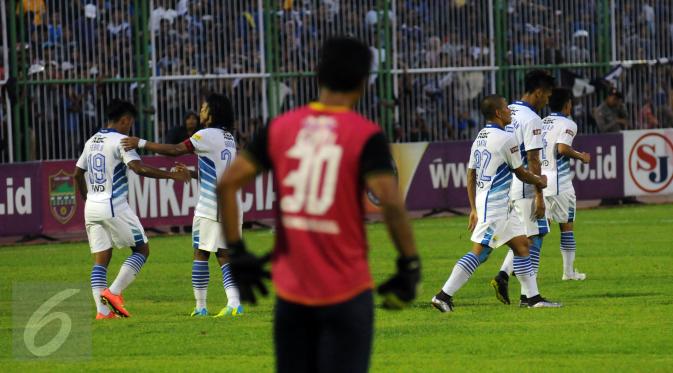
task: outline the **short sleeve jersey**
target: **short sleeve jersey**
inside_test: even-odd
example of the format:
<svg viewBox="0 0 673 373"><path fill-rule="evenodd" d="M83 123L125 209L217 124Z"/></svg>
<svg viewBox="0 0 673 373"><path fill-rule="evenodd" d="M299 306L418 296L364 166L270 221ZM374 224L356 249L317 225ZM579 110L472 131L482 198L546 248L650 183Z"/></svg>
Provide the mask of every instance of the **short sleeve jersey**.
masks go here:
<svg viewBox="0 0 673 373"><path fill-rule="evenodd" d="M367 244L363 222L365 214L363 200L366 178L376 173L394 173L389 147L379 126L347 108L325 106L317 102L277 117L257 135L243 155L258 165L259 170L272 170L277 199L276 204L277 232L273 258L272 277L278 296L286 300L307 305L328 305L343 302L372 287L373 283L367 261Z"/></svg>
<svg viewBox="0 0 673 373"><path fill-rule="evenodd" d="M548 179L548 186L542 191L545 196L557 195L569 191L574 191L570 169L570 159L558 153L558 144L564 144L571 147L577 132L577 126L575 122L561 113L552 113L543 120L543 141L544 147L541 154L542 172Z"/></svg>
<svg viewBox="0 0 673 373"><path fill-rule="evenodd" d="M109 216L114 217L116 211L128 208L128 192L127 163L141 159L135 150L125 151L119 141L128 136L121 134L112 128L103 128L85 143L83 151L76 164L78 168L86 171L85 178L87 186L87 203L96 203L109 205Z"/></svg>
<svg viewBox="0 0 673 373"><path fill-rule="evenodd" d="M542 140L542 121L540 117L530 105L523 101L514 101L509 107L512 111L512 123L506 127L508 131L513 132L519 147L523 166L528 169L527 152L533 150L540 149L543 147ZM535 186L531 185L514 178L512 184L510 195L512 200L517 200L523 198L534 198Z"/></svg>
<svg viewBox="0 0 673 373"><path fill-rule="evenodd" d="M512 179L512 170L522 166L522 162L519 147L514 135L496 124L487 124L478 134L472 145L468 167L476 171L476 203L478 219L482 222L489 222L507 219L508 214L509 196Z"/></svg>
<svg viewBox="0 0 673 373"><path fill-rule="evenodd" d="M220 128L214 127L209 127L198 131L192 135L189 139L184 141L187 148L198 156L199 197L195 211L195 216L204 217L215 221L219 221L219 213L216 192L217 181L223 173L230 165L237 153L236 143L234 138L231 133Z"/></svg>

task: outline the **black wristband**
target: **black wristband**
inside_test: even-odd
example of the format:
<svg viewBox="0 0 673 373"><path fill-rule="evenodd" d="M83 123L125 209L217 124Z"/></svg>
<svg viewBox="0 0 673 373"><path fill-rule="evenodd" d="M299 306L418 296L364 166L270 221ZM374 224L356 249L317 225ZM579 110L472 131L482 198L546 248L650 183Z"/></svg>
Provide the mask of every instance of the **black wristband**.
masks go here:
<svg viewBox="0 0 673 373"><path fill-rule="evenodd" d="M402 271L407 272L413 271L420 270L421 267L420 258L417 254L412 256L404 257L399 257L397 260L397 265L398 271Z"/></svg>

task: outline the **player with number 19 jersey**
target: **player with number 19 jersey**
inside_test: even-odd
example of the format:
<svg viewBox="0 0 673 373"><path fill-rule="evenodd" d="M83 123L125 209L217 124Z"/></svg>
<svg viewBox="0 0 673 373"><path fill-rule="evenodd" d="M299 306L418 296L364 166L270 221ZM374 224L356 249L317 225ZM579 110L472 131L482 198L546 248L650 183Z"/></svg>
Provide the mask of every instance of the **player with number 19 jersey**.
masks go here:
<svg viewBox="0 0 673 373"><path fill-rule="evenodd" d="M512 179L512 170L522 166L522 162L518 144L513 134L507 132L496 124L487 124L479 133L472 146L468 168L476 170L476 203L478 222L471 238L472 241L490 247L495 248L507 242L513 237L523 234L519 219L516 215L510 216L509 212L510 190ZM519 223L511 225L514 229L508 229L505 224L510 220L514 220Z"/></svg>
<svg viewBox="0 0 673 373"><path fill-rule="evenodd" d="M331 107L316 102L276 118L260 133L243 154L263 169L274 170L274 182L277 187L277 236L272 265L272 277L278 296L285 300L309 306L331 305L343 302L374 286L367 263L367 243L363 223L365 213L362 199L365 175L375 172L393 172L389 148L380 127L345 107Z"/></svg>

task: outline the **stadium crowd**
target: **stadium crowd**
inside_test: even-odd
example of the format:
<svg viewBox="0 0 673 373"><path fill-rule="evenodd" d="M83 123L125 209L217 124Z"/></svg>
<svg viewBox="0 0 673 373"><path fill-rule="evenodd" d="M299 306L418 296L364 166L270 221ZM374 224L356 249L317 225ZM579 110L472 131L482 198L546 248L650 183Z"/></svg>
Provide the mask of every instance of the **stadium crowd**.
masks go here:
<svg viewBox="0 0 673 373"><path fill-rule="evenodd" d="M446 67L490 67L492 62L513 65L599 62L597 51L602 43L599 2L595 0L544 1L509 0L507 10L503 60L497 60L488 38L491 34L486 1L391 0L388 11L377 10L377 0L279 0L278 12L260 12L257 1L155 0L147 18L148 27L138 31L139 11L131 0L22 0L25 42L19 42L25 54L23 69L29 80L127 78L142 76L148 64L154 77L249 74L243 77L191 82L171 79L158 83L155 112L159 117L161 137L172 127L178 126L189 111L198 111L195 92L222 90L232 97L237 110L238 131L243 144L264 121L262 72L282 73L265 87L276 89L277 104L281 111L314 99L318 91L312 77L287 76L311 71L318 58L318 46L328 35L345 34L367 41L374 55L373 64L398 69L392 74L372 73L368 93L359 109L374 121L384 118L383 111L388 109L395 129L393 141L413 141L466 139L476 134L481 119L477 102L492 90L494 75L487 70L465 71L426 71ZM35 103L30 122L35 131L40 126L70 133L83 132L82 140L99 125L103 96L117 95L134 99L140 94L137 83L108 83L102 84L73 84L33 87L26 92ZM673 5L666 1L652 0L637 2L616 0L615 40L617 60L673 58ZM673 74L670 64L659 66L635 65L613 82L622 93L630 120L626 128L652 128L673 125ZM582 98L585 109L579 121L588 124L586 132L597 132L592 115L607 90ZM505 72L512 86L520 86L521 73L515 70ZM574 75L592 74L597 69L572 69ZM562 83L567 86L574 83L555 70ZM632 83L647 76L645 87ZM177 92L189 90L189 101ZM43 157L59 157L58 150ZM138 61L146 55L149 61Z"/></svg>

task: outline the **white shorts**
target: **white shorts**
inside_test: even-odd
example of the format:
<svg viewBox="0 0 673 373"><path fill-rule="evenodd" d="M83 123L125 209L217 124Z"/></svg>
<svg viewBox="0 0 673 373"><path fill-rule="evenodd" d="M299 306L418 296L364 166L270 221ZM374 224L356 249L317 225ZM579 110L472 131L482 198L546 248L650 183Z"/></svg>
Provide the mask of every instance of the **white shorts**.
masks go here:
<svg viewBox="0 0 673 373"><path fill-rule="evenodd" d="M534 198L525 198L512 201L514 213L518 215L523 225L526 237L529 237L537 235L543 235L549 233L549 225L546 218L536 219L534 215L535 209L535 202Z"/></svg>
<svg viewBox="0 0 673 373"><path fill-rule="evenodd" d="M557 195L547 196L545 198L547 217L558 223L567 223L575 221L576 201L576 197L574 191L569 191Z"/></svg>
<svg viewBox="0 0 673 373"><path fill-rule="evenodd" d="M93 253L104 251L113 247L118 248L133 247L144 244L148 241L143 228L138 218L130 208L126 208L119 211L115 210L115 216L107 219L92 221L87 221L85 224L91 251Z"/></svg>
<svg viewBox="0 0 673 373"><path fill-rule="evenodd" d="M494 249L505 244L515 237L520 236L524 236L525 232L522 224L519 218L516 214L509 214L508 218L494 221L478 222L471 237L471 241L490 247Z"/></svg>
<svg viewBox="0 0 673 373"><path fill-rule="evenodd" d="M199 216L194 216L193 221L192 232L193 248L211 252L216 252L221 248L226 248L226 243L220 222Z"/></svg>

